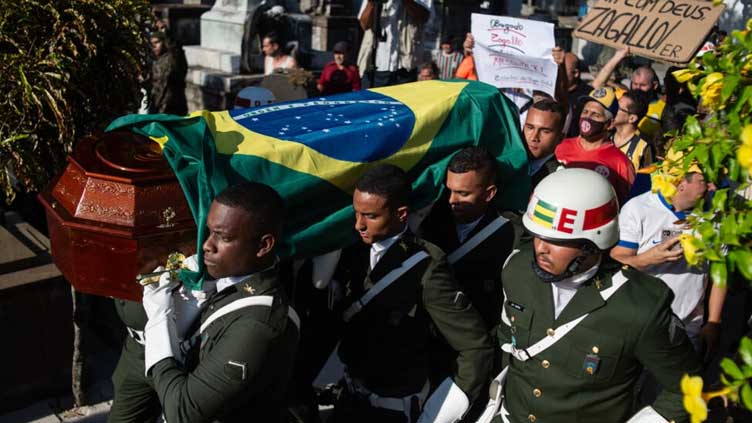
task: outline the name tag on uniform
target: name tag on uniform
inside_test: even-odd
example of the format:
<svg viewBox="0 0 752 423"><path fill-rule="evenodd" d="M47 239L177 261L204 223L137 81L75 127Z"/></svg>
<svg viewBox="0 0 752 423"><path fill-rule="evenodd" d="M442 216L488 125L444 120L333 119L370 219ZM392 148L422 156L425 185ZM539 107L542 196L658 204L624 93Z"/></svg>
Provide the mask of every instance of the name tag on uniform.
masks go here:
<svg viewBox="0 0 752 423"><path fill-rule="evenodd" d="M518 311L523 312L525 308L525 306L519 304L508 300L507 303L508 305Z"/></svg>
<svg viewBox="0 0 752 423"><path fill-rule="evenodd" d="M592 376L596 373L600 360L598 356L594 354L586 354L583 364L583 370L588 374Z"/></svg>

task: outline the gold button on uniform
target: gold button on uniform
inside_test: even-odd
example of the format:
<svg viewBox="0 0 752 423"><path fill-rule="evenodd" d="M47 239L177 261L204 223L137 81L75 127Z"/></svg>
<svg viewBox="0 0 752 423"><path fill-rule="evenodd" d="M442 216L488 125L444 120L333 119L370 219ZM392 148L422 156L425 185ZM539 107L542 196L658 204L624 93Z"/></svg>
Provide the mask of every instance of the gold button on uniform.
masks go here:
<svg viewBox="0 0 752 423"><path fill-rule="evenodd" d="M599 348L597 346L593 346L592 348L592 352L595 354L598 354L599 352Z"/></svg>
<svg viewBox="0 0 752 423"><path fill-rule="evenodd" d="M555 333L554 329L550 328L546 332L548 336L552 337L556 334Z"/></svg>
<svg viewBox="0 0 752 423"><path fill-rule="evenodd" d="M550 362L547 360L543 360L541 363L542 367L545 369L549 368L550 366Z"/></svg>
<svg viewBox="0 0 752 423"><path fill-rule="evenodd" d="M530 414L528 417L528 420L531 422L535 422L536 420L537 419L535 415Z"/></svg>
<svg viewBox="0 0 752 423"><path fill-rule="evenodd" d="M536 397L540 397L542 395L542 391L540 389L536 388L533 391L533 395Z"/></svg>
<svg viewBox="0 0 752 423"><path fill-rule="evenodd" d="M513 314L510 318L511 323L512 322L515 322L516 319L514 315Z"/></svg>

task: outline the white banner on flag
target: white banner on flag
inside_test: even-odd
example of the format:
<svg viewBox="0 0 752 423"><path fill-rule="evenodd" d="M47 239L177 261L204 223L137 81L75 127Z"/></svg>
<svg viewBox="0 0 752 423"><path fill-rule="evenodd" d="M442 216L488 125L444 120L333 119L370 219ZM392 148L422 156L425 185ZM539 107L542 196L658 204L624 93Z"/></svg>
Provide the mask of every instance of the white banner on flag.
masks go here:
<svg viewBox="0 0 752 423"><path fill-rule="evenodd" d="M501 88L521 88L542 91L554 96L558 67L552 58L551 51L555 47L553 24L543 22L474 13L471 19L471 31L475 40L474 59L479 80Z"/></svg>

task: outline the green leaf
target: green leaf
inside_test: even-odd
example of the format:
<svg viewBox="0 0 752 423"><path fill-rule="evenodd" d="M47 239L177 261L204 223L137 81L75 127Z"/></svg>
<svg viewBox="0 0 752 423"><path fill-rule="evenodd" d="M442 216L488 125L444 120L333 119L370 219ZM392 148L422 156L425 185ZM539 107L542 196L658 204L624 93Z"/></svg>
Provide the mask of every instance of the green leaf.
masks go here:
<svg viewBox="0 0 752 423"><path fill-rule="evenodd" d="M744 377L742 372L734 361L728 358L723 358L720 365L724 372L735 380L743 379Z"/></svg>
<svg viewBox="0 0 752 423"><path fill-rule="evenodd" d="M725 208L728 195L728 189L721 189L713 193L712 204L712 208L717 211L725 211Z"/></svg>
<svg viewBox="0 0 752 423"><path fill-rule="evenodd" d="M704 220L697 229L703 241L709 240L715 237L716 233L716 229L714 225L710 222Z"/></svg>
<svg viewBox="0 0 752 423"><path fill-rule="evenodd" d="M746 103L752 99L752 85L748 85L743 89L742 94L731 110L733 114L738 114Z"/></svg>
<svg viewBox="0 0 752 423"><path fill-rule="evenodd" d="M698 138L702 136L702 129L698 120L695 115L691 115L687 117L684 127L684 130L686 134L694 138Z"/></svg>
<svg viewBox="0 0 752 423"><path fill-rule="evenodd" d="M728 161L728 171L729 179L733 181L737 181L739 178L740 171L740 167L737 160L735 158L731 157Z"/></svg>
<svg viewBox="0 0 752 423"><path fill-rule="evenodd" d="M735 263L736 261L737 268L747 280L752 280L752 254L749 250L745 249L738 249L731 252L734 257Z"/></svg>
<svg viewBox="0 0 752 423"><path fill-rule="evenodd" d="M743 362L749 366L752 366L752 340L746 336L741 339L740 345L738 351Z"/></svg>
<svg viewBox="0 0 752 423"><path fill-rule="evenodd" d="M710 274L712 282L717 285L721 287L725 287L727 282L727 268L725 262L712 262L710 266Z"/></svg>
<svg viewBox="0 0 752 423"><path fill-rule="evenodd" d="M741 392L741 398L742 402L744 405L748 410L752 410L752 387L750 387L749 382L742 387Z"/></svg>
<svg viewBox="0 0 752 423"><path fill-rule="evenodd" d="M727 215L723 217L721 222L719 231L720 237L720 242L724 244L737 246L741 244L739 242L738 231L738 227L735 215Z"/></svg>
<svg viewBox="0 0 752 423"><path fill-rule="evenodd" d="M721 91L721 101L725 103L729 99L736 89L740 81L741 76L737 75L727 75L723 81L723 87Z"/></svg>

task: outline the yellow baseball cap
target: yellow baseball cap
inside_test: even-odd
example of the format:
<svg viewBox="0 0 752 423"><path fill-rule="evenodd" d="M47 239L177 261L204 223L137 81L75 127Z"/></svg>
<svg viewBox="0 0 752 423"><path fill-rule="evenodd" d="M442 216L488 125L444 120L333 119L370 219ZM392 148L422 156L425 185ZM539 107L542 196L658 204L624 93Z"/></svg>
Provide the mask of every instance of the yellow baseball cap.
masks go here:
<svg viewBox="0 0 752 423"><path fill-rule="evenodd" d="M601 87L593 90L586 96L579 97L579 101L584 104L590 101L595 101L599 103L608 110L615 116L619 109L618 100L613 89L608 87Z"/></svg>

